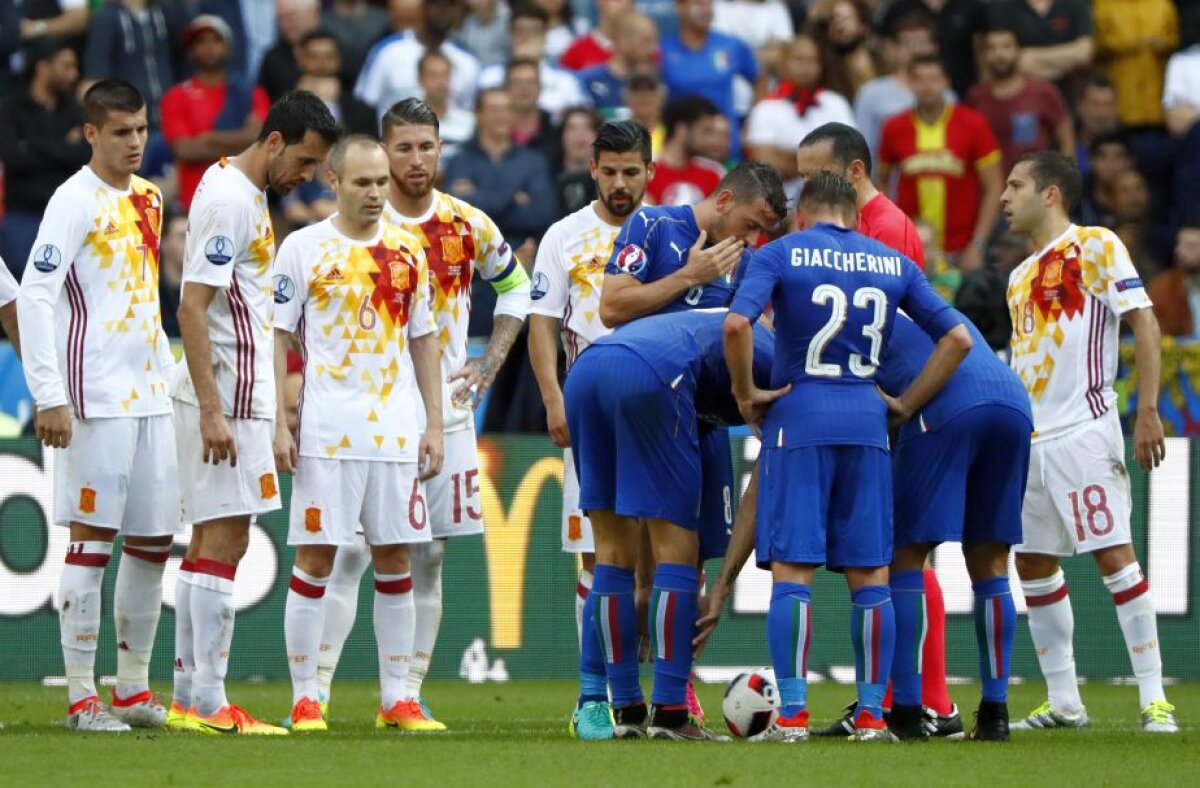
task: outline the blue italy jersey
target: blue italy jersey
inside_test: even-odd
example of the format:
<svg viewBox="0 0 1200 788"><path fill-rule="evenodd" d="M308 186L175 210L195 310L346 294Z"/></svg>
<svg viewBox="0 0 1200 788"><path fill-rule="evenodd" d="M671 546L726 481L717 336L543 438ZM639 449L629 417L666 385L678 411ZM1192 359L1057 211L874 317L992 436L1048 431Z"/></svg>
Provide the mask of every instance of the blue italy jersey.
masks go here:
<svg viewBox="0 0 1200 788"><path fill-rule="evenodd" d="M683 268L687 261L690 249L701 234L691 206L651 206L641 208L627 219L614 243L612 256L606 269L606 274L628 274L645 283L660 280ZM682 311L700 308L727 307L751 256L747 249L731 274L704 285L697 285L663 307L660 312Z"/></svg>
<svg viewBox="0 0 1200 788"><path fill-rule="evenodd" d="M916 434L937 430L958 414L977 406L993 404L1011 407L1025 415L1032 422L1031 406L1024 385L1014 371L991 350L979 330L960 313L955 312L956 317L970 330L973 342L972 349L944 388L901 429L901 441ZM904 314L898 314L890 338L886 345L877 376L877 382L882 389L893 396L901 395L919 375L934 349L932 340Z"/></svg>
<svg viewBox="0 0 1200 788"><path fill-rule="evenodd" d="M792 384L793 391L770 407L763 428L764 446L854 445L887 447L886 407L875 388L875 378L898 308L902 308L935 340L960 323L958 315L935 293L916 264L892 249L854 231L820 223L810 230L791 234L766 245L753 257L730 310L756 321L769 302L775 306L776 351L771 388Z"/></svg>
<svg viewBox="0 0 1200 788"><path fill-rule="evenodd" d="M698 95L710 99L730 121L732 129L730 156L740 160L740 119L734 101L734 76L740 76L752 84L758 79L758 65L753 50L739 38L710 31L699 49L691 49L677 36L664 36L660 42L662 76L671 100L691 95Z"/></svg>
<svg viewBox="0 0 1200 788"><path fill-rule="evenodd" d="M731 392L731 381L724 355L723 325L726 309L666 313L638 319L597 340L592 346L616 345L627 348L645 361L664 384L681 395L694 398L696 415L703 420L728 425L744 423ZM765 388L770 381L775 351L771 331L757 324L754 333L754 376L757 384ZM619 386L620 381L613 381L614 388Z"/></svg>

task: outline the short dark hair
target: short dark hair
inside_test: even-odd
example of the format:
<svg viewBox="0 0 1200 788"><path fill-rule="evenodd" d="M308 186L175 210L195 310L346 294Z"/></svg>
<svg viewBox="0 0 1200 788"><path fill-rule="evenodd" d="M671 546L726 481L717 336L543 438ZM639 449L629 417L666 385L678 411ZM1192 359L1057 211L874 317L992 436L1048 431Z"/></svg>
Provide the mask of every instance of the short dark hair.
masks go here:
<svg viewBox="0 0 1200 788"><path fill-rule="evenodd" d="M787 215L787 200L778 171L774 167L759 161L748 161L740 164L726 174L717 186L717 191L730 190L739 203L752 202L760 198L764 199L774 214L782 220Z"/></svg>
<svg viewBox="0 0 1200 788"><path fill-rule="evenodd" d="M806 178L798 202L801 207L821 206L844 211L851 215L857 212L857 193L852 183L847 179L837 174L826 171L819 171Z"/></svg>
<svg viewBox="0 0 1200 788"><path fill-rule="evenodd" d="M342 136L333 146L330 153L329 166L331 170L341 177L347 152L353 147L375 147L383 150L378 139L368 135L356 133Z"/></svg>
<svg viewBox="0 0 1200 788"><path fill-rule="evenodd" d="M474 110L477 115L481 110L486 96L497 93L509 94L505 85L499 85L489 87L480 89L476 92Z"/></svg>
<svg viewBox="0 0 1200 788"><path fill-rule="evenodd" d="M924 66L935 66L941 70L945 75L946 71L946 66L938 55L930 54L915 56L910 62L908 68L909 73L913 72L917 69Z"/></svg>
<svg viewBox="0 0 1200 788"><path fill-rule="evenodd" d="M584 116L588 121L594 131L598 131L601 124L601 120L599 115L594 108L588 106L576 105L564 109L561 115L558 130L560 134L565 128L569 120L575 116Z"/></svg>
<svg viewBox="0 0 1200 788"><path fill-rule="evenodd" d="M1178 229L1178 232L1189 231L1200 231L1200 214L1191 214L1183 219Z"/></svg>
<svg viewBox="0 0 1200 788"><path fill-rule="evenodd" d="M1077 165L1072 159L1057 151L1048 150L1029 153L1021 156L1016 161L1014 166L1024 163L1029 164L1035 188L1040 192L1052 186L1057 187L1062 195L1063 208L1068 213L1077 205L1082 195L1083 187L1083 180Z"/></svg>
<svg viewBox="0 0 1200 788"><path fill-rule="evenodd" d="M540 6L532 2L523 2L514 4L512 9L509 24L510 29L519 18L531 18L539 21L548 29L550 21L548 13Z"/></svg>
<svg viewBox="0 0 1200 788"><path fill-rule="evenodd" d="M997 34L1009 34L1016 40L1018 47L1022 46L1021 40L1018 29L1010 23L1006 22L998 21L987 26L984 31L984 35Z"/></svg>
<svg viewBox="0 0 1200 788"><path fill-rule="evenodd" d="M438 116L434 111L424 100L417 98L408 98L395 103L386 111L381 120L382 136L386 140L394 128L402 126L431 126L436 134L440 134L440 124Z"/></svg>
<svg viewBox="0 0 1200 788"><path fill-rule="evenodd" d="M146 107L143 96L133 85L123 80L107 79L95 83L85 93L83 99L84 122L100 128L112 112L134 113Z"/></svg>
<svg viewBox="0 0 1200 788"><path fill-rule="evenodd" d="M31 80L37 64L52 59L65 49L72 49L71 43L65 39L53 36L48 36L35 39L25 47L26 67L26 75Z"/></svg>
<svg viewBox="0 0 1200 788"><path fill-rule="evenodd" d="M1108 146L1118 146L1124 149L1125 153L1132 158L1135 157L1135 152L1130 138L1121 130L1114 130L1097 135L1088 146L1089 154L1094 157L1101 148Z"/></svg>
<svg viewBox="0 0 1200 788"><path fill-rule="evenodd" d="M540 70L541 66L538 60L528 57L518 57L509 61L505 68L505 85L507 85L513 71L516 69L524 67L533 68L537 74L540 84L541 78Z"/></svg>
<svg viewBox="0 0 1200 788"><path fill-rule="evenodd" d="M299 41L300 47L306 47L311 43L315 41L330 41L334 43L336 49L341 53L341 44L338 38L328 28L319 27L302 35Z"/></svg>
<svg viewBox="0 0 1200 788"><path fill-rule="evenodd" d="M1100 72L1092 72L1085 81L1080 92L1080 96L1090 88L1096 88L1104 90L1115 90L1115 86L1108 76Z"/></svg>
<svg viewBox="0 0 1200 788"><path fill-rule="evenodd" d="M336 142L343 132L324 101L311 92L303 90L293 90L280 97L270 108L260 130L258 141L263 143L271 133L280 133L286 145L299 144L309 131L317 133L326 143L331 145Z"/></svg>
<svg viewBox="0 0 1200 788"><path fill-rule="evenodd" d="M649 164L652 159L652 141L649 133L638 121L628 120L608 121L600 127L593 145L593 159L598 162L602 152L624 153L638 151L644 163Z"/></svg>
<svg viewBox="0 0 1200 788"><path fill-rule="evenodd" d="M419 58L417 65L417 72L418 76L423 72L426 65L430 60L437 59L441 60L447 63L453 72L453 63L447 55L439 49L435 48L430 48L425 51L423 55Z"/></svg>
<svg viewBox="0 0 1200 788"><path fill-rule="evenodd" d="M887 38L897 39L901 33L913 30L925 30L932 34L936 34L937 24L932 14L922 8L918 8L902 14L892 23L884 33Z"/></svg>
<svg viewBox="0 0 1200 788"><path fill-rule="evenodd" d="M833 156L843 168L848 169L854 160L861 160L869 176L873 165L870 148L864 136L855 128L846 124L835 122L831 122L822 125L807 134L802 140L799 146L801 148L809 147L827 141L831 141Z"/></svg>
<svg viewBox="0 0 1200 788"><path fill-rule="evenodd" d="M701 96L689 95L670 101L664 109L663 116L666 137L670 139L679 125L689 125L704 117L721 114L721 111L714 102Z"/></svg>
<svg viewBox="0 0 1200 788"><path fill-rule="evenodd" d="M641 71L633 74L626 80L626 91L659 91L662 87L662 81L652 72Z"/></svg>

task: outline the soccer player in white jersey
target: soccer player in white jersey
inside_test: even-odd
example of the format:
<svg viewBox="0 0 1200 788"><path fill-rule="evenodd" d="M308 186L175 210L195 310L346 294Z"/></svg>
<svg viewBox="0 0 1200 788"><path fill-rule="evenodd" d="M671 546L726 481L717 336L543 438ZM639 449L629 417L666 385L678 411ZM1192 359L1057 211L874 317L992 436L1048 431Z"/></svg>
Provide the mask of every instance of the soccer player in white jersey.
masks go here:
<svg viewBox="0 0 1200 788"><path fill-rule="evenodd" d="M427 483L432 542L413 547L410 553L416 620L414 648L408 679L409 692L418 699L426 720L435 719L420 694L440 627L442 607L442 568L446 538L482 534L483 518L472 406L491 384L521 328L529 308L529 277L491 219L470 204L434 189L441 149L437 116L422 99L406 99L392 106L382 119L383 143L389 157L392 182L386 216L421 239L429 266L434 318L437 324L443 384L445 459L442 472ZM343 646L354 621L358 584L367 563L361 549L340 549L327 590L319 674L325 699ZM467 359L467 332L472 276L481 276L498 292L493 332L481 358Z"/></svg>
<svg viewBox="0 0 1200 788"><path fill-rule="evenodd" d="M322 599L339 545L353 545L360 520L375 566L374 626L378 648L382 703L376 727L418 731L432 728L406 686L415 622L408 545L431 540L423 482L440 471L443 449L440 354L430 300L429 272L420 240L397 224L381 220L390 185L389 161L379 141L358 134L340 139L330 154L331 185L337 197L337 213L324 221L290 234L280 247L275 276L276 374L285 374L288 344L297 337L304 357L304 380L288 542L297 548L285 613L285 637L293 687L292 731L327 730L318 698L317 658L322 632Z"/></svg>
<svg viewBox="0 0 1200 788"><path fill-rule="evenodd" d="M239 156L213 164L204 174L190 209L179 317L186 362L172 385L184 517L195 526L176 589L176 678L169 727L210 733L285 734L286 730L259 722L227 699L224 686L234 625L233 587L238 564L246 551L251 523L257 515L280 508L273 437L285 448L289 443L283 399L274 374L272 265L275 251L266 188L282 195L311 178L341 132L323 101L309 92L298 91L285 95L270 108L257 141Z"/></svg>
<svg viewBox="0 0 1200 788"><path fill-rule="evenodd" d="M647 182L654 172L649 132L632 120L606 122L597 132L590 169L599 194L596 200L551 226L540 243L532 279L528 354L544 401L550 438L564 450L562 544L564 552L581 556L582 569L576 591L576 618L580 641L580 697L571 719L571 732L583 739L612 739L613 726L603 656L594 633L594 612L584 613L595 566L595 550L590 521L578 506L579 487L572 457L558 367L560 334L566 357L566 371L590 343L612 331L599 318L599 304L605 269L624 220L641 206Z"/></svg>
<svg viewBox="0 0 1200 788"><path fill-rule="evenodd" d="M164 725L166 710L149 691L148 670L161 607L163 573L173 536L180 528L179 490L168 381L175 365L161 323L158 286L162 199L158 188L134 174L140 166L149 128L143 97L128 83L105 79L92 87L84 96L84 134L92 149L91 161L59 187L49 202L24 275L17 302L24 347L24 373L37 406L36 431L43 445L61 450L55 476L55 522L70 527L70 544L59 586L60 632L68 684L68 728L93 731L128 731L130 726L155 728ZM119 677L108 708L100 702L94 682L94 665L100 622L103 577L118 531L124 536L114 598Z"/></svg>
<svg viewBox="0 0 1200 788"><path fill-rule="evenodd" d="M1 257L0 260L0 326L20 360L21 354L16 302L19 286Z"/></svg>
<svg viewBox="0 0 1200 788"><path fill-rule="evenodd" d="M1143 729L1149 732L1177 732L1174 708L1165 698L1154 604L1131 542L1129 481L1113 383L1117 369L1119 323L1122 319L1133 329L1138 390L1134 438L1136 461L1149 472L1165 457L1164 435L1157 408L1159 394L1160 334L1148 295L1122 241L1106 228L1073 226L1067 214L1081 194L1081 177L1074 163L1058 153L1042 152L1020 158L1009 176L1001 202L1011 230L1030 239L1038 250L1010 274L1007 298L1013 325L1011 364L1023 380L1032 402L1035 429L1023 515L1024 542L1015 548L1017 569L1027 603L1029 627L1048 690L1048 699L1013 729L1076 728L1089 724L1077 685L1073 651L1073 614L1059 560L1077 553L1091 553L1113 599L1139 688Z"/></svg>

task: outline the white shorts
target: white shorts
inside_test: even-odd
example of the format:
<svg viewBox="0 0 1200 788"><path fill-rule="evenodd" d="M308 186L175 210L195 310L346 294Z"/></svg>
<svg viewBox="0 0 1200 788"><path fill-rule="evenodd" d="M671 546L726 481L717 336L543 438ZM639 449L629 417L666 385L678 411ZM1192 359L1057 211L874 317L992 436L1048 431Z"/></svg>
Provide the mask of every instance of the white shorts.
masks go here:
<svg viewBox="0 0 1200 788"><path fill-rule="evenodd" d="M564 450L562 520L561 534L563 551L570 554L595 553L594 541L590 519L578 508L579 496L579 484L573 461L572 450L568 448Z"/></svg>
<svg viewBox="0 0 1200 788"><path fill-rule="evenodd" d="M265 419L238 419L226 417L234 436L237 453L237 465L233 468L228 461L215 465L203 462L203 445L201 437L199 408L189 403L174 400L174 414L183 516L186 521L195 524L228 517L251 516L280 509L281 501L273 451L273 421Z"/></svg>
<svg viewBox="0 0 1200 788"><path fill-rule="evenodd" d="M470 427L448 433L444 437L444 463L440 473L426 482L430 521L434 538L474 535L484 532L476 438L474 428Z"/></svg>
<svg viewBox="0 0 1200 788"><path fill-rule="evenodd" d="M156 537L174 535L182 530L180 508L180 486L176 455L176 443L170 415L100 418L73 421L70 446L59 453L55 476L55 523L66 526L73 522L121 531L126 536Z"/></svg>
<svg viewBox="0 0 1200 788"><path fill-rule="evenodd" d="M301 456L298 460L290 504L288 545L353 545L357 534L360 529L369 545L385 545L427 542L431 540L424 486L418 479L417 463L332 459Z"/></svg>
<svg viewBox="0 0 1200 788"><path fill-rule="evenodd" d="M1033 444L1022 518L1024 542L1014 548L1016 552L1063 556L1131 543L1131 501L1129 477L1124 461L1124 443L1118 415L1111 410L1107 415L1065 435Z"/></svg>

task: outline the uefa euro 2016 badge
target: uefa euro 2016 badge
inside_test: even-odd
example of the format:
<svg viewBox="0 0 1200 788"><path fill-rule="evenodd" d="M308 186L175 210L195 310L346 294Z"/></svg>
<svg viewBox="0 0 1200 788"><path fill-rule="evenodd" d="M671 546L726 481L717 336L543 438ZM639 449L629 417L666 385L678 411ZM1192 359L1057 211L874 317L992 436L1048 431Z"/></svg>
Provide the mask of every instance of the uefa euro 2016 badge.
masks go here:
<svg viewBox="0 0 1200 788"><path fill-rule="evenodd" d="M295 294L295 286L291 278L283 274L278 274L273 277L273 288L274 292L273 299L275 304L285 304L291 301Z"/></svg>
<svg viewBox="0 0 1200 788"><path fill-rule="evenodd" d="M217 235L210 238L206 243L204 249L205 256L208 261L215 265L227 265L233 258L234 245L231 239L222 235Z"/></svg>
<svg viewBox="0 0 1200 788"><path fill-rule="evenodd" d="M618 255L616 261L616 265L619 271L623 273L634 275L638 274L645 268L647 260L644 250L640 247L634 244L628 244Z"/></svg>
<svg viewBox="0 0 1200 788"><path fill-rule="evenodd" d="M60 250L55 246L51 244L44 244L36 250L33 256L33 263L36 270L43 273L49 273L55 271L61 264L62 259Z"/></svg>
<svg viewBox="0 0 1200 788"><path fill-rule="evenodd" d="M531 289L530 294L531 300L539 300L547 294L549 284L547 276L543 272L537 271L534 275L531 285Z"/></svg>

